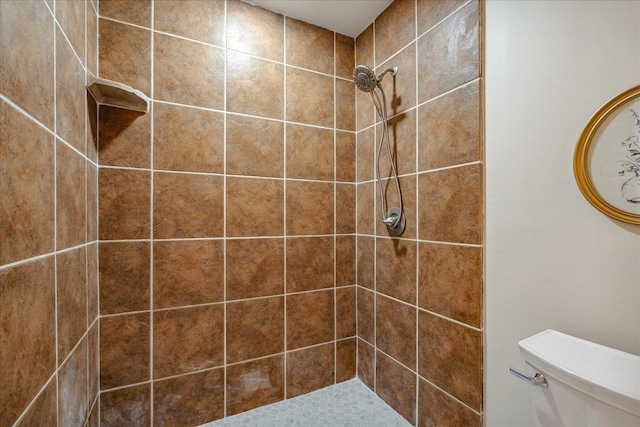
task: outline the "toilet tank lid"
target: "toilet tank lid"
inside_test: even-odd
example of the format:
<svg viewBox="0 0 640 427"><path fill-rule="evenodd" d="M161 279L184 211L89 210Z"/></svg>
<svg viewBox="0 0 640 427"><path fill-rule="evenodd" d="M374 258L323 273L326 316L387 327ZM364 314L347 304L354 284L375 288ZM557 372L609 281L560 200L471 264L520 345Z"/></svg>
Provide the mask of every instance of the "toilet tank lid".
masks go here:
<svg viewBox="0 0 640 427"><path fill-rule="evenodd" d="M523 358L545 374L599 400L636 415L640 417L640 356L635 355L594 343L553 330L546 330L519 342L520 351Z"/></svg>

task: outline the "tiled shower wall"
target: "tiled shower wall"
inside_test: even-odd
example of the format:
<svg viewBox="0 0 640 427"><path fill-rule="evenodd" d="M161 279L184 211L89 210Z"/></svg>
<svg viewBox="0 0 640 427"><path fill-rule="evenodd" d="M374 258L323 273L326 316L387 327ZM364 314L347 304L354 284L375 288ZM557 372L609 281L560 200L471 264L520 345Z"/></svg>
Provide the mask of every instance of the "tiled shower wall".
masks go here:
<svg viewBox="0 0 640 427"><path fill-rule="evenodd" d="M145 115L102 106L99 112L99 147L100 405L102 426L143 425L195 425L292 397L356 376L355 275L355 89L349 79L354 65L354 40L238 1L99 1L99 68L100 76L129 84L153 98L151 111Z"/></svg>
<svg viewBox="0 0 640 427"><path fill-rule="evenodd" d="M388 74L384 80L390 119L389 134L398 166L407 222L406 232L398 239L390 239L380 220L378 191L375 182L374 158L380 129L374 126L375 114L370 96L362 92L357 93L357 248L358 376L411 423L419 425L480 425L483 399L482 375L483 281L483 176L481 24L481 3L475 1L396 0L356 40L356 62L375 67L378 73L392 65L400 66L395 80ZM397 206L395 184L388 181L384 187L390 206ZM381 164L381 176L389 176L389 162L385 159Z"/></svg>
<svg viewBox="0 0 640 427"><path fill-rule="evenodd" d="M97 61L97 11L92 1L25 1L3 0L0 4L0 264L0 426L83 426L92 409L97 407L98 385L97 212L97 153L88 117L88 101L85 88L86 70L95 72ZM97 410L93 411L90 425L97 425Z"/></svg>

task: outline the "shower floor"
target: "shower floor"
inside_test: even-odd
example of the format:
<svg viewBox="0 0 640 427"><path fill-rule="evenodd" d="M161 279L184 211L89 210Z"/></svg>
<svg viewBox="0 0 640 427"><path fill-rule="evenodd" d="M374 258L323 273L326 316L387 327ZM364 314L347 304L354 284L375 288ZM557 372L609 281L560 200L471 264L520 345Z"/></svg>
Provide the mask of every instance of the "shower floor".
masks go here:
<svg viewBox="0 0 640 427"><path fill-rule="evenodd" d="M272 404L206 424L200 427L282 427L286 426L315 427L339 426L344 427L405 427L411 425L358 379L353 379L348 381L321 389L304 395Z"/></svg>

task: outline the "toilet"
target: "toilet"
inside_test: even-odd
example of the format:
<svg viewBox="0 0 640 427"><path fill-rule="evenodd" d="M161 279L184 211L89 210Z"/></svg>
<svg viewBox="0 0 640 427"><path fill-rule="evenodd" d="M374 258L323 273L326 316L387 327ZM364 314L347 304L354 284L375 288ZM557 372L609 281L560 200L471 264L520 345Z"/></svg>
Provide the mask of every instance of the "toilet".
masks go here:
<svg viewBox="0 0 640 427"><path fill-rule="evenodd" d="M523 375L512 370L515 375L530 382L530 394L536 426L551 427L640 427L640 357L552 330L546 330L519 342L520 352L525 361L527 374Z"/></svg>

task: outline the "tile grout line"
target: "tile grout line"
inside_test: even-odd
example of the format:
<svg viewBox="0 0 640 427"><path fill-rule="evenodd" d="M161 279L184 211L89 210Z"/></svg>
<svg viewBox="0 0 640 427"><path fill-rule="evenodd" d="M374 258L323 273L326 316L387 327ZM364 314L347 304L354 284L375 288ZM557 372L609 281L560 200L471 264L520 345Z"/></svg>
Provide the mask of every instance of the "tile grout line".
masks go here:
<svg viewBox="0 0 640 427"><path fill-rule="evenodd" d="M287 17L283 16L283 91L283 189L283 241L284 245L283 252L284 271L283 272L283 294L283 329L284 346L283 363L283 377L284 381L283 388L283 400L287 400L288 396L287 354L288 348L288 342L287 337L288 333L287 314L288 289L287 284L288 277L287 270L287 248L288 244L287 227L287 180L288 176L287 171L287 131L288 127L287 114L287 77L288 71L287 64L287 38L288 34L287 29Z"/></svg>
<svg viewBox="0 0 640 427"><path fill-rule="evenodd" d="M223 169L224 173L223 178L223 238L222 242L223 250L223 329L222 333L223 337L223 418L226 418L228 410L227 405L228 396L227 383L228 379L227 330L227 231L227 124L227 89L228 35L228 2L225 0L224 5L223 31L225 48L224 49L224 61L223 65L224 69L223 78L223 106L224 110L223 123Z"/></svg>

